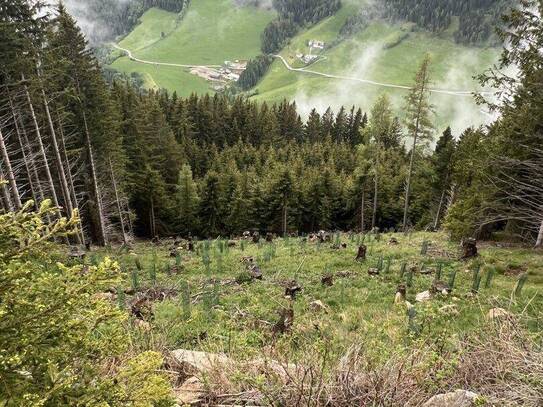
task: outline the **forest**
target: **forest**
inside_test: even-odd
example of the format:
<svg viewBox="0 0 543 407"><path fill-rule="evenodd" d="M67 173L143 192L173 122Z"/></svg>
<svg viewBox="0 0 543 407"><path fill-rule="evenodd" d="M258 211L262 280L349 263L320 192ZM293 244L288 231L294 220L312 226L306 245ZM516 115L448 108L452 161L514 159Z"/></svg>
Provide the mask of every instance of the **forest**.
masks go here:
<svg viewBox="0 0 543 407"><path fill-rule="evenodd" d="M19 208L28 198L38 203L49 197L68 214L78 207L82 220L81 239L98 244L121 239L128 233L150 237L165 235L230 236L251 228L281 233L305 233L324 228L341 229L436 229L443 223L458 238L466 236L489 236L493 231L506 230L527 241L537 241L541 223L536 188L518 192L527 171L514 160L537 159L538 132L526 131L511 137L516 128L504 124L513 115L516 125L537 126L538 104L530 105L530 120L517 121L516 114L528 114L517 95L501 119L488 128L470 129L453 136L448 129L436 138L428 96L429 60L423 62L405 106L406 119L395 118L389 99L383 96L367 113L354 107L320 113L315 110L303 121L293 103L285 101L277 105L257 104L239 97L195 95L185 99L163 92L142 92L120 82L108 87L74 20L61 8L56 18L48 20L15 20L23 29L5 33L14 39L3 43L7 57L2 79L2 125L3 177L10 182L2 187L3 209ZM21 45L29 50L23 57L17 50ZM514 179L515 190L503 188ZM502 79L490 76L483 80Z"/></svg>
<svg viewBox="0 0 543 407"><path fill-rule="evenodd" d="M454 33L454 37L457 42L469 44L481 44L494 37L496 26L501 23L501 17L514 2L507 0L482 0L478 1L462 0L427 0L423 1L401 0L386 0L384 3L385 15L394 19L401 19L413 22L426 29L436 32L446 30L451 24L455 15L459 20L459 25ZM499 38L494 38L494 43L499 42Z"/></svg>
<svg viewBox="0 0 543 407"><path fill-rule="evenodd" d="M542 2L528 0L505 16L498 32L505 46L499 64L480 74L481 85L499 89L495 99L486 94L473 95L498 117L492 124L454 134L450 128L437 129L430 97L432 75L430 55L422 59L398 114L385 94L371 106L350 106L302 115L295 102L258 103L238 95L192 95L186 98L163 91L145 91L122 79L108 83L83 33L62 3L46 10L39 1L13 0L0 6L0 406L122 406L161 407L180 405L378 405L443 406L440 392L468 398L475 405L540 406L543 401L541 340L543 217L543 41ZM307 2L275 1L280 17L274 24L312 24L333 11L340 2L322 0L311 13ZM269 61L260 59L252 63L245 79L249 85ZM423 23L443 27L431 18ZM505 76L514 67L517 76Z"/></svg>

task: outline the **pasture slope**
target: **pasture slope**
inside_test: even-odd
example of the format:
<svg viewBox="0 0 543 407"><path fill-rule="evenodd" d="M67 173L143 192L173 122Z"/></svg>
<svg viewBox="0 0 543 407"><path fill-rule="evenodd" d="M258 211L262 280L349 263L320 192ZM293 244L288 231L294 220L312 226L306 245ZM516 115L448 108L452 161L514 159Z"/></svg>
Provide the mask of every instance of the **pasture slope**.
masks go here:
<svg viewBox="0 0 543 407"><path fill-rule="evenodd" d="M275 12L249 7L236 7L231 0L199 0L191 3L183 19L179 20L176 14L153 8L144 14L139 25L119 43L120 47L130 50L136 58L148 61L177 64L200 65L211 65L222 64L225 60L242 59L250 59L260 53L260 34L268 23L275 16ZM138 72L150 75L157 86L176 92L180 95L186 96L193 92L202 93L210 91L208 84L202 79L190 74L186 69L173 66L160 66L138 63L125 56L118 59L112 64L113 68L126 73Z"/></svg>
<svg viewBox="0 0 543 407"><path fill-rule="evenodd" d="M498 60L498 49L468 47L454 44L448 32L437 35L415 29L410 23L404 25L373 22L351 38L340 40L339 33L347 18L361 6L347 0L337 13L295 36L280 54L292 68L304 67L295 55L308 52L307 41L317 38L331 46L321 53L322 59L308 68L332 76L351 77L403 87L410 85L416 70L425 54L429 53L432 59L432 87L449 90L481 90L474 78ZM231 0L203 0L192 3L183 19L178 21L178 15L153 8L141 18L141 24L119 43L121 47L130 50L137 59L165 63L195 65L211 65L220 64L229 59L247 59L260 54L260 35L266 25L274 16L274 12L247 7L236 7ZM272 65L268 73L253 90L253 99L259 101L276 102L285 98L295 100L304 115L314 106L322 112L330 105L335 111L342 105L360 105L366 112L381 93L388 93L399 113L407 90L372 84L313 75L289 69L279 58ZM165 88L185 96L193 92L202 93L211 91L208 83L179 67L142 64L125 57L115 60L112 67L127 73L142 72L152 86ZM456 132L470 125L483 124L491 118L466 95L433 94L431 100L435 107L436 115L435 120L438 132L450 124Z"/></svg>

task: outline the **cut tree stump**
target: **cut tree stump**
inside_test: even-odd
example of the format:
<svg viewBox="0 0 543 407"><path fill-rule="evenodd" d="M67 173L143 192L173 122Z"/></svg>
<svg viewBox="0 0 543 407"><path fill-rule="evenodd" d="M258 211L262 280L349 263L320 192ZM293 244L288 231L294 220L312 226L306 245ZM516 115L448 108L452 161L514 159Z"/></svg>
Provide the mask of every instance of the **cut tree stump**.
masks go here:
<svg viewBox="0 0 543 407"><path fill-rule="evenodd" d="M358 249L358 252L355 260L358 261L364 261L366 260L366 256L367 248L365 245L360 245Z"/></svg>

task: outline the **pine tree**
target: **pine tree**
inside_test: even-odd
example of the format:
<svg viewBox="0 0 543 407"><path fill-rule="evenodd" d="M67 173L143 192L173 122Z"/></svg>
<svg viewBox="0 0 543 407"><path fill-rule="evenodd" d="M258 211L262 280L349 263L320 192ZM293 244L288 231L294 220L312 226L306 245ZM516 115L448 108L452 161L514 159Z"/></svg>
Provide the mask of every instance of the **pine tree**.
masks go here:
<svg viewBox="0 0 543 407"><path fill-rule="evenodd" d="M430 74L429 70L430 64L430 58L426 55L415 77L415 83L406 98L406 124L409 135L413 140L409 167L406 184L404 209L403 224L403 230L406 231L408 226L408 216L411 193L411 186L417 148L420 142L427 142L432 139L433 127L430 118L432 107L429 102L429 92Z"/></svg>
<svg viewBox="0 0 543 407"><path fill-rule="evenodd" d="M184 165L179 173L179 178L177 186L176 199L176 214L178 218L180 232L185 235L195 234L197 226L197 218L199 202L199 198L196 184L193 179L192 171L189 165Z"/></svg>

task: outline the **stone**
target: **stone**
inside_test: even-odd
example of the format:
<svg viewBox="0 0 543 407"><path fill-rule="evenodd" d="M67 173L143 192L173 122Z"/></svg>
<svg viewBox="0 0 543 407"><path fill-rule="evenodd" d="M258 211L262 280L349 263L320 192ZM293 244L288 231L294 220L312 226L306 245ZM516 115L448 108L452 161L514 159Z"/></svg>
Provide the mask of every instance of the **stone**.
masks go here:
<svg viewBox="0 0 543 407"><path fill-rule="evenodd" d="M400 305L405 303L405 297L399 292L397 292L395 296L394 302L396 305Z"/></svg>
<svg viewBox="0 0 543 407"><path fill-rule="evenodd" d="M416 301L419 302L426 302L430 300L431 300L431 294L429 290L416 294Z"/></svg>
<svg viewBox="0 0 543 407"><path fill-rule="evenodd" d="M445 315L450 316L455 316L459 315L459 312L456 304L449 304L439 308L439 312Z"/></svg>
<svg viewBox="0 0 543 407"><path fill-rule="evenodd" d="M376 276L380 274L379 269L375 268L369 268L368 270L368 274L371 276Z"/></svg>
<svg viewBox="0 0 543 407"><path fill-rule="evenodd" d="M477 402L478 395L470 391L464 390L455 390L457 391L437 395L428 400L422 407L470 407L475 406L476 400Z"/></svg>
<svg viewBox="0 0 543 407"><path fill-rule="evenodd" d="M439 280L434 280L430 289L431 294L435 294L439 293L446 296L447 295L451 292L451 290L449 286L446 282Z"/></svg>
<svg viewBox="0 0 543 407"><path fill-rule="evenodd" d="M205 395L205 388L202 382L198 378L193 376L188 378L180 387L174 390L176 401L178 403L181 405L189 405L199 403Z"/></svg>
<svg viewBox="0 0 543 407"><path fill-rule="evenodd" d="M490 309L487 315L487 319L492 320L493 320L510 317L511 315L509 312L502 308L494 308Z"/></svg>
<svg viewBox="0 0 543 407"><path fill-rule="evenodd" d="M309 305L310 310L317 313L320 312L326 312L327 310L327 308L325 304L320 300L313 300Z"/></svg>
<svg viewBox="0 0 543 407"><path fill-rule="evenodd" d="M208 372L213 368L217 366L226 365L232 361L225 355L180 349L171 352L171 357L174 363L187 376L193 376L203 372L203 373Z"/></svg>

